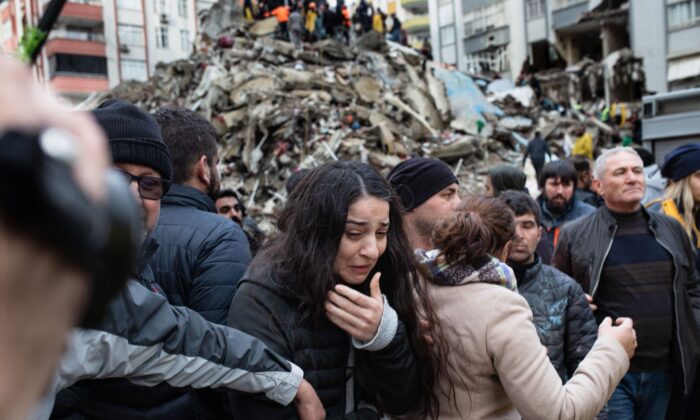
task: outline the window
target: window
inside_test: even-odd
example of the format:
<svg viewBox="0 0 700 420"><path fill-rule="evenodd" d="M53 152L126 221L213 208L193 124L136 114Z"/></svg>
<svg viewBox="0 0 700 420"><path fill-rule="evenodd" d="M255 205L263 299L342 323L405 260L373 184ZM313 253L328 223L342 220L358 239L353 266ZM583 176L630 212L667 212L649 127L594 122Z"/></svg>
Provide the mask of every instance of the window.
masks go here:
<svg viewBox="0 0 700 420"><path fill-rule="evenodd" d="M667 9L667 21L669 29L678 28L691 25L700 22L700 0L683 0L677 1L669 2Z"/></svg>
<svg viewBox="0 0 700 420"><path fill-rule="evenodd" d="M147 80L147 74L146 65L145 61L137 60L121 60L121 76L122 80L134 80L143 81Z"/></svg>
<svg viewBox="0 0 700 420"><path fill-rule="evenodd" d="M188 8L187 0L178 0L178 15L183 18L187 18L187 11L188 13L187 6Z"/></svg>
<svg viewBox="0 0 700 420"><path fill-rule="evenodd" d="M51 70L52 77L58 73L70 73L85 74L103 76L107 76L107 65L106 58L102 57L87 56L72 54L56 54L50 58Z"/></svg>
<svg viewBox="0 0 700 420"><path fill-rule="evenodd" d="M156 39L157 47L160 48L165 49L169 48L169 27L156 27Z"/></svg>
<svg viewBox="0 0 700 420"><path fill-rule="evenodd" d="M118 30L119 40L120 44L125 44L135 46L144 46L143 30L141 26L119 24Z"/></svg>
<svg viewBox="0 0 700 420"><path fill-rule="evenodd" d="M544 0L526 0L526 20L534 20L540 18L544 16L545 9Z"/></svg>
<svg viewBox="0 0 700 420"><path fill-rule="evenodd" d="M6 19L2 24L2 31L0 34L0 40L4 40L3 41L11 39L13 34L12 31L12 22L11 18Z"/></svg>
<svg viewBox="0 0 700 420"><path fill-rule="evenodd" d="M465 35L468 37L472 35L505 25L505 11L503 1L495 4L477 9L464 15Z"/></svg>
<svg viewBox="0 0 700 420"><path fill-rule="evenodd" d="M165 0L154 0L154 8L157 13L167 13L166 4Z"/></svg>
<svg viewBox="0 0 700 420"><path fill-rule="evenodd" d="M189 35L189 31L181 28L180 33L180 37L181 49L184 51L189 51L191 45Z"/></svg>
<svg viewBox="0 0 700 420"><path fill-rule="evenodd" d="M136 10L141 11L141 0L117 0L117 5L119 8L126 9Z"/></svg>
<svg viewBox="0 0 700 420"><path fill-rule="evenodd" d="M444 26L440 28L440 42L441 46L446 46L451 45L455 43L455 30L453 24L448 26Z"/></svg>

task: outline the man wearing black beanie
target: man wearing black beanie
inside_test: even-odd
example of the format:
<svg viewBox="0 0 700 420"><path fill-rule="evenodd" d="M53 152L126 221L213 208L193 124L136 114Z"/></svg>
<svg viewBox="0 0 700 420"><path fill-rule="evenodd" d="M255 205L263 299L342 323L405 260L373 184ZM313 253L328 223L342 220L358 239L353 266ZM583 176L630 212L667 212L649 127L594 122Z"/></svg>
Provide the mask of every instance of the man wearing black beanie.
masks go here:
<svg viewBox="0 0 700 420"><path fill-rule="evenodd" d="M413 249L432 250L431 237L436 225L440 220L453 214L456 207L460 202L458 181L449 166L438 159L418 157L406 160L395 167L388 175L388 179L399 196L404 207L407 233Z"/></svg>
<svg viewBox="0 0 700 420"><path fill-rule="evenodd" d="M172 168L170 153L162 140L158 125L152 116L137 107L118 101L108 101L92 112L109 139L115 168L123 173L143 211L145 236L142 246L142 259L126 286L107 308L104 321L96 329L77 329L71 335L67 352L60 364L52 389L56 392L63 389L57 396L52 419L82 418L121 419L194 419L201 415L196 396L188 388L220 388L262 394L284 406L295 400L300 418L315 418L323 408L311 385L303 379L301 369L277 355L258 339L231 328L211 323L189 308L170 306L155 282L147 261L159 245L150 235L157 221L160 209L160 200L168 189ZM43 418L51 405L48 400L36 417Z"/></svg>

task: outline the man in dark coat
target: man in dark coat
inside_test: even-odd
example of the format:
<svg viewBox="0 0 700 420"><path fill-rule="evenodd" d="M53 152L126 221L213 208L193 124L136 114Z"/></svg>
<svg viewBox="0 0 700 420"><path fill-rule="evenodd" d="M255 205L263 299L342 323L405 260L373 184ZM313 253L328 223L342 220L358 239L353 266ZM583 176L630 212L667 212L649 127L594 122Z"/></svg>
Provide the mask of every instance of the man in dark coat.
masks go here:
<svg viewBox="0 0 700 420"><path fill-rule="evenodd" d="M617 148L605 152L595 161L593 185L604 199L604 206L564 227L551 262L554 266L576 279L591 296L597 308L595 314L599 321L606 317L633 317L638 344L628 372L614 391L608 403L611 418L665 418L673 382L677 391L688 395L691 391L700 357L700 279L694 263L695 252L681 224L665 215L647 211L640 203L644 195L645 181L642 158L631 148Z"/></svg>
<svg viewBox="0 0 700 420"><path fill-rule="evenodd" d="M564 382L573 375L579 364L590 350L597 338L597 327L594 316L581 286L574 280L557 269L543 264L535 251L541 235L539 206L527 193L512 190L503 192L501 198L515 212L516 234L508 256L508 263L513 269L517 279L519 292L527 301L533 312L533 320L542 344L546 346L550 360Z"/></svg>
<svg viewBox="0 0 700 420"><path fill-rule="evenodd" d="M162 201L160 218L153 235L161 245L151 261L156 281L162 288L171 304L189 307L211 322L225 324L228 311L238 281L244 273L251 259L249 244L239 225L230 220L218 216L213 198L220 188L220 177L216 167L218 160L216 145L218 136L211 124L194 112L179 108L162 108L154 114L160 126L163 138L173 157L173 185Z"/></svg>
<svg viewBox="0 0 700 420"><path fill-rule="evenodd" d="M539 181L540 175L545 162L545 156L547 155L551 157L551 152L546 141L541 136L538 130L528 144L523 159L522 163L524 167L527 158L529 157L535 170L537 180Z"/></svg>

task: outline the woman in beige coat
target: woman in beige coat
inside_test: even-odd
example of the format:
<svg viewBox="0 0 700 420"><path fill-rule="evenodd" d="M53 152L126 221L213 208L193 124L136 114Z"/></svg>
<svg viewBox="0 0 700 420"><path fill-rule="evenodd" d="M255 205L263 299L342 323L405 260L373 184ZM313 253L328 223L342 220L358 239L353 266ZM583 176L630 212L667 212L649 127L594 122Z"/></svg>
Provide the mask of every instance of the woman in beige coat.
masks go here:
<svg viewBox="0 0 700 420"><path fill-rule="evenodd" d="M444 396L440 402L440 419L592 419L600 411L627 370L636 345L636 338L631 319L618 320L619 326L613 326L610 319L604 320L599 329L599 337L592 349L566 384L562 385L561 380L548 358L532 322L532 314L526 300L518 294L514 275L509 267L493 256L506 257L515 229L513 212L498 199L472 198L464 202L456 216L441 223L434 234L434 243L438 249L423 254L423 261L428 271L428 292L438 310L439 324L449 348L445 372L441 376L438 385Z"/></svg>

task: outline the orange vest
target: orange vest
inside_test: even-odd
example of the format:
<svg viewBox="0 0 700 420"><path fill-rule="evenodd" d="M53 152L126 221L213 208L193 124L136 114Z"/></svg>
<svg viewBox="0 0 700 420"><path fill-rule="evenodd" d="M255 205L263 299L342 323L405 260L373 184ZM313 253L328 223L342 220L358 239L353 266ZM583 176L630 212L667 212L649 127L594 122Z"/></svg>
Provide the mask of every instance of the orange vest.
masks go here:
<svg viewBox="0 0 700 420"><path fill-rule="evenodd" d="M279 23L284 23L288 22L289 16L290 13L288 8L284 6L279 6L272 11L271 14L274 15Z"/></svg>

